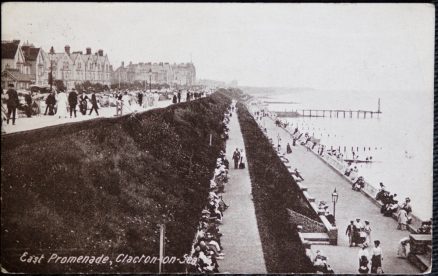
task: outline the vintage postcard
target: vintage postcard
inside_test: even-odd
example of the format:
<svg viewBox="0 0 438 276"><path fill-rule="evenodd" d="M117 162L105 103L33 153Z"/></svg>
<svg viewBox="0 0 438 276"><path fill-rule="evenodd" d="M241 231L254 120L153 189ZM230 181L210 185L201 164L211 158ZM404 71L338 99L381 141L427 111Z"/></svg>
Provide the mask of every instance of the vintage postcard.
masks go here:
<svg viewBox="0 0 438 276"><path fill-rule="evenodd" d="M1 93L1 273L121 273L342 274L430 274L432 267L433 154L435 6L431 4L214 3L95 3L6 2L2 4Z"/></svg>

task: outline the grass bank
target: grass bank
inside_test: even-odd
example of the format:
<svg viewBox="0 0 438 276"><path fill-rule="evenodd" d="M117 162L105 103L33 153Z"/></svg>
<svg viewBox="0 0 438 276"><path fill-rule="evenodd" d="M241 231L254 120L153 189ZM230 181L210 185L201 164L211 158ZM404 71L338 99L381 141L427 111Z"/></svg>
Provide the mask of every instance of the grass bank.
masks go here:
<svg viewBox="0 0 438 276"><path fill-rule="evenodd" d="M268 140L259 128L257 124L243 104L238 103L238 116L244 139L251 181L258 226L268 273L309 273L314 272L312 264L306 256L297 232L289 222L286 207L313 219L319 220L303 197L297 185L286 168L280 160Z"/></svg>
<svg viewBox="0 0 438 276"><path fill-rule="evenodd" d="M222 122L225 109L229 106L230 100L221 94L216 93L209 97L139 114L117 118L92 120L70 125L59 126L6 136L2 136L1 175L1 266L11 272L154 272L158 271L158 264L125 264L115 261L119 254L135 256L147 255L158 256L159 242L159 224L166 224L166 256L181 257L190 250L199 216L208 193L209 184L219 152L226 145L223 136L224 126ZM49 256L54 253L60 256L105 255L112 260L112 265L59 264L47 263ZM20 262L20 256L25 252L37 256L44 254L45 259L39 264ZM171 272L184 271L184 265L174 264L165 266L165 271ZM210 133L213 144L209 146Z"/></svg>

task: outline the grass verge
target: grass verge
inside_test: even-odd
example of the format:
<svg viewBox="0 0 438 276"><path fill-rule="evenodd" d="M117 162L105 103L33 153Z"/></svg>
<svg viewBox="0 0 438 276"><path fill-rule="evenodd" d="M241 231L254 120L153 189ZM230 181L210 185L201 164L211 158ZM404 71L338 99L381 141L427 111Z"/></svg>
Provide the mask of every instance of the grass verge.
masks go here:
<svg viewBox="0 0 438 276"><path fill-rule="evenodd" d="M134 115L117 118L92 120L76 124L64 125L11 135L2 136L1 175L1 266L11 272L55 273L66 272L157 272L159 263L149 264L118 263L116 259L119 254L135 256L147 255L158 256L159 242L159 224L166 224L166 256L181 257L190 250L200 213L204 205L217 156L225 144L223 137L224 127L222 120L230 99L220 94L216 93L207 98ZM111 265L62 264L46 263L52 253L60 256L105 255L113 261ZM20 257L24 252L37 256L45 255L41 264L21 262ZM184 272L184 265L178 263L164 266L167 272ZM210 133L213 144L209 146Z"/></svg>

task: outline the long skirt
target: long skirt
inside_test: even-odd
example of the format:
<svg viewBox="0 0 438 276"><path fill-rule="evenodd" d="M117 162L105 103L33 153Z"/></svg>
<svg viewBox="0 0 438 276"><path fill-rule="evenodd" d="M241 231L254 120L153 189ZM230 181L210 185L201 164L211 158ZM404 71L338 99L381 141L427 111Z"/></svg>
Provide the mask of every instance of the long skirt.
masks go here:
<svg viewBox="0 0 438 276"><path fill-rule="evenodd" d="M371 259L371 273L377 273L377 269L382 266L381 259L381 255L373 255Z"/></svg>

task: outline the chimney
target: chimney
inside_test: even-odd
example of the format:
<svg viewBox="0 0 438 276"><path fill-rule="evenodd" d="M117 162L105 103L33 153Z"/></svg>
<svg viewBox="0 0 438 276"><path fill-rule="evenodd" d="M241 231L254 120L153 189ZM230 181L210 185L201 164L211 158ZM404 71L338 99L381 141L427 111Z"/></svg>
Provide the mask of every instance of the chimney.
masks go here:
<svg viewBox="0 0 438 276"><path fill-rule="evenodd" d="M20 44L20 40L13 40L12 42L17 45Z"/></svg>
<svg viewBox="0 0 438 276"><path fill-rule="evenodd" d="M124 61L121 62L121 67L124 68Z"/></svg>
<svg viewBox="0 0 438 276"><path fill-rule="evenodd" d="M104 50L100 49L98 51L99 56L103 56L103 51Z"/></svg>
<svg viewBox="0 0 438 276"><path fill-rule="evenodd" d="M91 49L92 48L88 47L86 49L86 55L91 55Z"/></svg>
<svg viewBox="0 0 438 276"><path fill-rule="evenodd" d="M71 46L67 45L65 47L65 51L69 56L70 54L70 47Z"/></svg>

